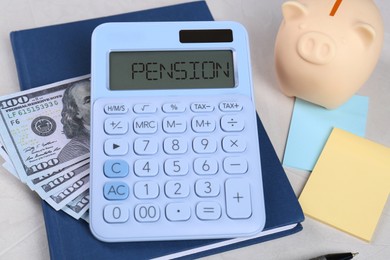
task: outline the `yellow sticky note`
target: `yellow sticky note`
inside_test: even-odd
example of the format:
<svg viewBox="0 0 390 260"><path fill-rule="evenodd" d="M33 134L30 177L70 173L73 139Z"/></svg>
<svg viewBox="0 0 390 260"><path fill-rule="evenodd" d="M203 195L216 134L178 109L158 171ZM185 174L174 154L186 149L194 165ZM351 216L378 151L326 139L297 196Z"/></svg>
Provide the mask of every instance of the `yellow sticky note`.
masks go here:
<svg viewBox="0 0 390 260"><path fill-rule="evenodd" d="M372 237L390 192L390 148L381 145L370 141L340 129L334 128L323 150L299 199L304 212L308 216L330 225L336 228L369 242Z"/></svg>

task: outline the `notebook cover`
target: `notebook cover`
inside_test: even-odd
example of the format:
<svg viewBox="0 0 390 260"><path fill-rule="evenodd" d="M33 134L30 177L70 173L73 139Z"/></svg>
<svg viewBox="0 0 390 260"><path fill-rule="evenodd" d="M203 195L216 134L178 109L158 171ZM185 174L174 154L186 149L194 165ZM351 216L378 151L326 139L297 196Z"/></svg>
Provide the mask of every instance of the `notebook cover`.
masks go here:
<svg viewBox="0 0 390 260"><path fill-rule="evenodd" d="M90 37L94 28L98 25L106 22L155 21L194 21L201 20L205 21L214 20L205 2L199 1L188 3L124 14L82 21L13 32L11 34L11 40L21 89L23 90L90 73ZM51 259L120 259L134 257L138 259L148 259L212 244L224 240L204 240L122 243L106 243L96 240L91 234L87 223L81 220L77 221L61 211L56 211L43 201L42 205L46 227ZM304 217L301 208L260 120L258 120L261 151L266 212L267 219L265 229L267 230L303 221ZM191 258L204 256L284 236L300 231L302 227L299 223L295 228L282 232L199 253L185 258Z"/></svg>
<svg viewBox="0 0 390 260"><path fill-rule="evenodd" d="M194 2L176 5L117 15L63 24L12 32L10 36L19 79L20 89L25 90L34 87L45 85L50 83L75 77L90 74L90 68L91 36L93 31L98 25L108 22L128 22L151 21L209 21L213 19L205 1Z"/></svg>
<svg viewBox="0 0 390 260"><path fill-rule="evenodd" d="M50 251L51 259L70 259L74 260L93 259L127 259L133 257L137 259L150 259L213 244L227 240L220 239L206 240L165 241L149 242L113 243L102 242L94 238L90 231L87 223L82 220L77 221L62 211L56 211L45 202L43 200L42 205L45 221ZM265 130L259 118L258 119L259 142L261 149L261 156L263 176L264 193L266 216L266 222L264 231L296 223L302 222L304 218L301 208L283 169ZM194 254L181 257L180 259L192 259L222 252L266 241L295 233L303 229L300 223L295 228L281 232L205 251Z"/></svg>

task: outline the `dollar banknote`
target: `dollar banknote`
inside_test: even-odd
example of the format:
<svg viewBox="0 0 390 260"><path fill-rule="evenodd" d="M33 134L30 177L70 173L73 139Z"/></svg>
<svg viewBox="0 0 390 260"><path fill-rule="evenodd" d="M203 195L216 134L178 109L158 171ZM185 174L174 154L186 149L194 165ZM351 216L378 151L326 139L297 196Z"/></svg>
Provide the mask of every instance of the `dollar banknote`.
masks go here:
<svg viewBox="0 0 390 260"><path fill-rule="evenodd" d="M21 92L0 98L0 114L1 118L0 131L5 147L14 165L19 178L24 182L54 171L62 169L79 161L83 155L84 159L89 156L89 120L83 120L82 115L85 114L89 115L89 111L84 111L81 109L90 109L89 104L89 91L90 86L88 77L71 81L61 82ZM79 109L76 102L69 100L81 97L87 99L81 102L88 102L88 106L84 106ZM80 95L76 89L84 89ZM73 91L69 91L72 87Z"/></svg>
<svg viewBox="0 0 390 260"><path fill-rule="evenodd" d="M17 93L0 98L0 155L6 161L3 165L10 173L25 183L50 205L57 210L61 209L76 219L88 214L89 204L89 134L90 88L89 75L80 77Z"/></svg>
<svg viewBox="0 0 390 260"><path fill-rule="evenodd" d="M77 219L81 218L88 222L89 222L89 210L88 212L90 199L89 198L89 190L86 190L73 200L65 206L62 210L74 218Z"/></svg>
<svg viewBox="0 0 390 260"><path fill-rule="evenodd" d="M70 166L60 171L54 172L40 177L32 180L34 184L34 191L37 192L42 199L45 199L51 195L65 188L75 181L73 180L88 172L89 175L89 158L80 162Z"/></svg>
<svg viewBox="0 0 390 260"><path fill-rule="evenodd" d="M89 189L89 171L85 172L75 179L69 186L55 194L52 195L45 199L46 202L54 208L54 209L59 210L63 208L83 192Z"/></svg>

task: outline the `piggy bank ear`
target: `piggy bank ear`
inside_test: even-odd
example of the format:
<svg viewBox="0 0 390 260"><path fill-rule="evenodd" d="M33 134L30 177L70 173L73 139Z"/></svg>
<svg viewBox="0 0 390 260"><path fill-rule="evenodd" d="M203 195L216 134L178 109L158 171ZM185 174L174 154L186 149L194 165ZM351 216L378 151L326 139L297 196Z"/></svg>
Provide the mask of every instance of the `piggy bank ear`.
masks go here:
<svg viewBox="0 0 390 260"><path fill-rule="evenodd" d="M358 34L363 43L364 46L368 48L374 41L376 34L375 29L370 25L366 23L358 22L354 27L354 29Z"/></svg>
<svg viewBox="0 0 390 260"><path fill-rule="evenodd" d="M290 21L298 19L303 17L307 15L308 11L305 5L295 1L289 1L282 4L282 10L283 16L286 21Z"/></svg>

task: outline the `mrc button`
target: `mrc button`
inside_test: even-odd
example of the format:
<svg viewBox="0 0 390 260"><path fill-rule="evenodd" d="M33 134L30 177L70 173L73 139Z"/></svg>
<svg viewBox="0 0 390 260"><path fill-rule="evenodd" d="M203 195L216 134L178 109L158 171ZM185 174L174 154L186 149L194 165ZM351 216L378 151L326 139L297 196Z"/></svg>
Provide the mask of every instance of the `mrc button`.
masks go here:
<svg viewBox="0 0 390 260"><path fill-rule="evenodd" d="M138 134L151 134L156 132L157 130L158 123L157 118L153 117L139 117L134 120L133 125L134 131Z"/></svg>

